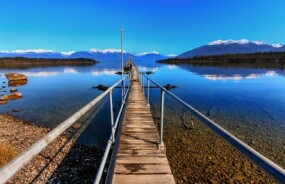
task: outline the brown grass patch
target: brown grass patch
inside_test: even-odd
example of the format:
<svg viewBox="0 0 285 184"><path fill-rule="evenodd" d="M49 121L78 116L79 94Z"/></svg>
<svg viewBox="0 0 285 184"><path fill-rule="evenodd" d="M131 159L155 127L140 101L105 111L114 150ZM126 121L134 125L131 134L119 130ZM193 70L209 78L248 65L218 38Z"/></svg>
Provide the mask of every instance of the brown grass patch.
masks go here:
<svg viewBox="0 0 285 184"><path fill-rule="evenodd" d="M18 152L11 146L7 143L3 142L1 143L0 144L0 167L4 166L6 164L15 157L17 156Z"/></svg>

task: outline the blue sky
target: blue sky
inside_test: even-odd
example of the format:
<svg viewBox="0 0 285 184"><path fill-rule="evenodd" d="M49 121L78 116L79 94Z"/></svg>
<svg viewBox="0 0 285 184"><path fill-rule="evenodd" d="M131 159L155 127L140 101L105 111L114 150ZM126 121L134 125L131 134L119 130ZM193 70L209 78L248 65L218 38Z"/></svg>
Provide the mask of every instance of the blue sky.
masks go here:
<svg viewBox="0 0 285 184"><path fill-rule="evenodd" d="M271 44L276 43L285 43L285 0L279 0L164 0L62 0L0 0L0 50L33 49L49 49L59 51L71 51L88 50L91 48L103 49L110 48L120 48L120 28L123 27L125 31L125 50L135 53L155 50L163 54L179 54L214 40L223 39L245 39L264 41Z"/></svg>

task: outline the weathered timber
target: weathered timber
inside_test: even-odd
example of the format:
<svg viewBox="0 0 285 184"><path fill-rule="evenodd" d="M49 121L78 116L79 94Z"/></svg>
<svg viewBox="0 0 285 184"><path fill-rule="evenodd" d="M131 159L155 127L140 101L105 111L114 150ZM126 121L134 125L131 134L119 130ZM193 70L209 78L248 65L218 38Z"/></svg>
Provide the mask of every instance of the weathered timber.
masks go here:
<svg viewBox="0 0 285 184"><path fill-rule="evenodd" d="M158 147L159 136L151 114L150 108L143 93L142 88L138 79L138 73L136 68L134 68L132 83L124 116L122 130L119 142L119 146L116 160L114 173L112 181L114 184L127 183L131 183L135 184L142 183L157 184L161 183L166 184L175 183L166 155L166 151Z"/></svg>

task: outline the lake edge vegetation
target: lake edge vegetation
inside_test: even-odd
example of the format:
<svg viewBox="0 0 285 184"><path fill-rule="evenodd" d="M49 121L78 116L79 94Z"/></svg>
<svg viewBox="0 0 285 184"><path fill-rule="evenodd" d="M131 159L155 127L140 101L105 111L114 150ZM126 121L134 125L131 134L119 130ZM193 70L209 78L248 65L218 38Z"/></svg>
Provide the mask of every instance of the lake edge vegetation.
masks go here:
<svg viewBox="0 0 285 184"><path fill-rule="evenodd" d="M179 57L165 59L163 60L158 60L157 63L170 64L175 64L179 65L182 64L186 64L200 66L206 66L229 67L240 67L263 68L277 68L284 69L285 67L285 52L263 52L261 53L257 53L235 54L214 55L202 56L196 56L188 58L177 58Z"/></svg>
<svg viewBox="0 0 285 184"><path fill-rule="evenodd" d="M98 61L94 60L94 59L80 58L61 58L57 59L53 58L49 59L45 58L35 58L17 57L2 57L4 58L0 58L0 67L7 68L20 68L39 67L59 66L89 66L98 63Z"/></svg>

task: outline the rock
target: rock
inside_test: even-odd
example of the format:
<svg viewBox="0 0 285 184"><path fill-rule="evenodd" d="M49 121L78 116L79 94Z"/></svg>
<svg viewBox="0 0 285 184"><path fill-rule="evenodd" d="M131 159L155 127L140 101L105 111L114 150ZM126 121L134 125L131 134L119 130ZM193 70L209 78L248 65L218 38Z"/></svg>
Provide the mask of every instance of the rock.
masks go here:
<svg viewBox="0 0 285 184"><path fill-rule="evenodd" d="M82 126L81 125L80 123L74 123L72 126L72 128L77 129L78 129Z"/></svg>
<svg viewBox="0 0 285 184"><path fill-rule="evenodd" d="M10 91L12 93L19 91L15 88L11 88Z"/></svg>
<svg viewBox="0 0 285 184"><path fill-rule="evenodd" d="M0 98L0 101L14 100L17 99L22 98L22 94L18 92L13 93L8 95L6 95Z"/></svg>
<svg viewBox="0 0 285 184"><path fill-rule="evenodd" d="M20 110L18 109L13 109L12 112L20 112Z"/></svg>
<svg viewBox="0 0 285 184"><path fill-rule="evenodd" d="M7 101L0 101L0 105L4 105L8 103Z"/></svg>
<svg viewBox="0 0 285 184"><path fill-rule="evenodd" d="M103 85L99 85L97 86L98 90L106 91L108 88L108 87Z"/></svg>
<svg viewBox="0 0 285 184"><path fill-rule="evenodd" d="M25 74L13 73L8 73L4 75L7 77L6 78L10 81L14 81L27 80L27 76L23 75Z"/></svg>
<svg viewBox="0 0 285 184"><path fill-rule="evenodd" d="M233 175L232 179L238 181L240 181L244 179L244 177L242 173L241 172L237 172L237 173Z"/></svg>
<svg viewBox="0 0 285 184"><path fill-rule="evenodd" d="M21 80L17 81L9 81L8 84L9 88L11 86L22 86L27 84L27 80Z"/></svg>
<svg viewBox="0 0 285 184"><path fill-rule="evenodd" d="M168 84L164 87L168 90L172 89L172 85L170 84Z"/></svg>

